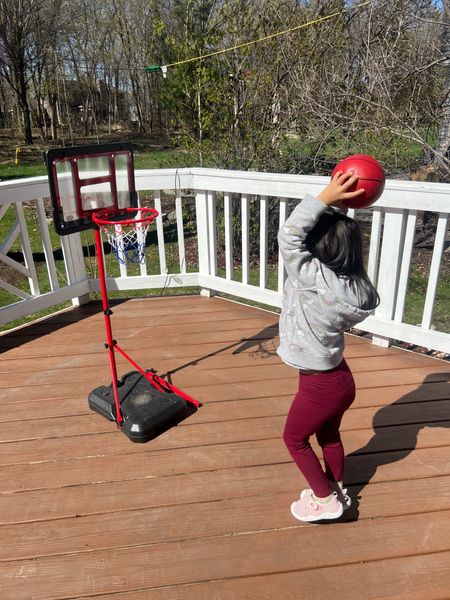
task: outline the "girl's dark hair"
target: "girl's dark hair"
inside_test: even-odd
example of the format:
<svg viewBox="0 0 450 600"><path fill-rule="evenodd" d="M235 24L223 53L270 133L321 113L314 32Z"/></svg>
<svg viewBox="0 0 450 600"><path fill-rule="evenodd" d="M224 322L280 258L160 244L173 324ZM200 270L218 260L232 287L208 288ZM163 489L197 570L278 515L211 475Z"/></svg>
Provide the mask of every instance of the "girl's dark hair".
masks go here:
<svg viewBox="0 0 450 600"><path fill-rule="evenodd" d="M313 229L308 233L305 243L310 253L334 272L340 277L348 278L351 286L361 299L361 308L365 310L371 310L378 306L380 299L377 291L367 275L363 262L363 247L361 231L357 222L340 212L333 211L333 213L327 212L322 214Z"/></svg>

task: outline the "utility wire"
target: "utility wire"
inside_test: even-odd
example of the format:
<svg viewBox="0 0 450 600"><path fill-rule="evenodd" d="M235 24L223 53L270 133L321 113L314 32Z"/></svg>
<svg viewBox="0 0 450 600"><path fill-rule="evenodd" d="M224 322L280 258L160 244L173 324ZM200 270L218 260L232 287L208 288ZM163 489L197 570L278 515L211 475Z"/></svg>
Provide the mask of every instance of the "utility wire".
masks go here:
<svg viewBox="0 0 450 600"><path fill-rule="evenodd" d="M373 0L367 0L359 4L342 10L290 28L286 30L278 32L253 40L236 45L231 47L190 58L163 65L150 65L146 67L146 71L162 71L164 76L168 68L169 68L201 60L243 48L296 31L309 27L321 22L332 19L349 11L361 8L371 3Z"/></svg>

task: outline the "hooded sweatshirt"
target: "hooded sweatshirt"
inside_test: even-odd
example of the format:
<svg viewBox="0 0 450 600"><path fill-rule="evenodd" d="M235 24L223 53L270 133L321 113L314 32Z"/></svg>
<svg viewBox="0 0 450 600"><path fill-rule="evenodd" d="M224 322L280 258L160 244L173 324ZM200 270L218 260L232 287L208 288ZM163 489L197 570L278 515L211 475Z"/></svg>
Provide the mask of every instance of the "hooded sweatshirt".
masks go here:
<svg viewBox="0 0 450 600"><path fill-rule="evenodd" d="M306 195L293 211L278 233L278 242L288 276L285 284L280 322L280 342L277 353L286 364L300 369L318 371L329 370L339 365L343 358L344 344L344 332L369 316L373 311L360 308L365 300L350 282L347 277L339 276L316 258L312 257L305 243L308 232L315 226L322 213L334 210L314 197Z"/></svg>

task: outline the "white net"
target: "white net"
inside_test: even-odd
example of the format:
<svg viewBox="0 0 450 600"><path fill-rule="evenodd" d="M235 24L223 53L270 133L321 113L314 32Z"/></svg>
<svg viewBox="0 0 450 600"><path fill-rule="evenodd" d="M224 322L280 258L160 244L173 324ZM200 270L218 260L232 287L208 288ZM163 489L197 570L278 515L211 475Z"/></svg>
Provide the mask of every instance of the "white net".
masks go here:
<svg viewBox="0 0 450 600"><path fill-rule="evenodd" d="M107 238L118 261L123 265L128 262L140 264L145 264L145 259L146 237L150 222L138 222L130 224L116 224L102 225L101 227Z"/></svg>

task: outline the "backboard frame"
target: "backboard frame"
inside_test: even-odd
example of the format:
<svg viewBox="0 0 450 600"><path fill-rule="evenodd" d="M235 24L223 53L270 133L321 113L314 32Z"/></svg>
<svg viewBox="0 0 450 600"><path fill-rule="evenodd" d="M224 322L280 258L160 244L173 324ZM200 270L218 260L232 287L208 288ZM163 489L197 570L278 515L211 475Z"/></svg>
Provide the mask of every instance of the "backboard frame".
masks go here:
<svg viewBox="0 0 450 600"><path fill-rule="evenodd" d="M60 236L97 227L92 220L92 214L102 208L136 208L138 204L138 197L135 186L134 167L134 145L128 142L66 147L47 150L44 157L48 173L50 193L53 207L54 228ZM83 195L83 189L104 184L109 189L101 195L105 198L111 197L111 201L105 205L86 208L86 194ZM100 158L104 167L107 163L107 174L81 177L78 165L79 160ZM60 183L58 176L58 169L64 162L64 168L69 168L67 173L70 191L73 195L71 199L71 209L73 213L70 219L65 218L66 208ZM127 176L128 190L119 194L123 205L119 207L116 165L117 157L125 157L127 161L126 172ZM124 195L127 196L124 204ZM93 196L99 196L98 192Z"/></svg>

